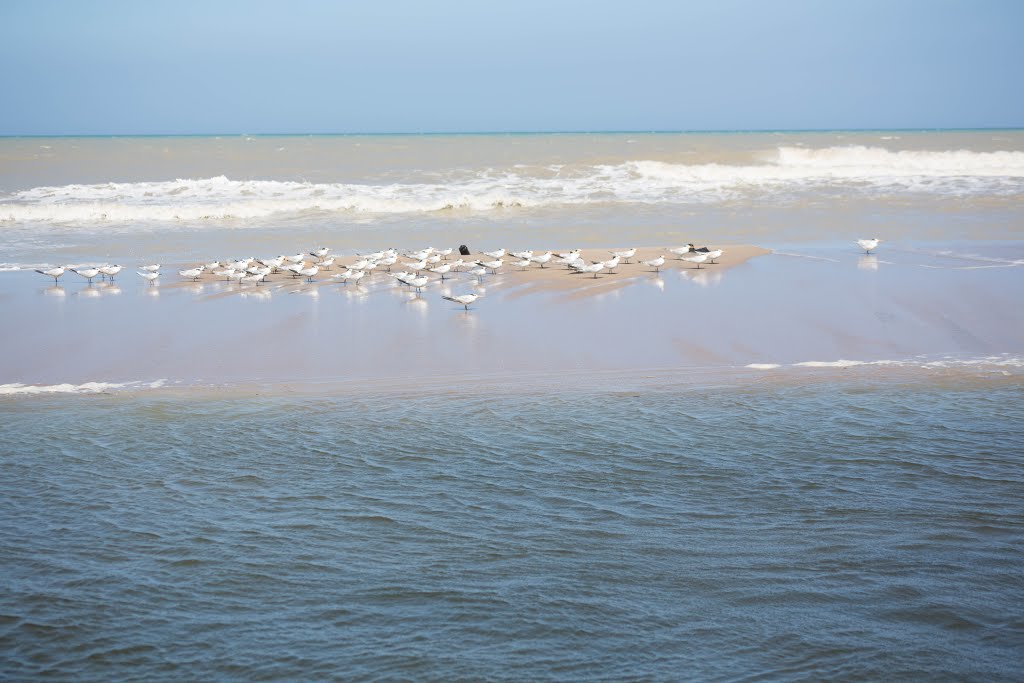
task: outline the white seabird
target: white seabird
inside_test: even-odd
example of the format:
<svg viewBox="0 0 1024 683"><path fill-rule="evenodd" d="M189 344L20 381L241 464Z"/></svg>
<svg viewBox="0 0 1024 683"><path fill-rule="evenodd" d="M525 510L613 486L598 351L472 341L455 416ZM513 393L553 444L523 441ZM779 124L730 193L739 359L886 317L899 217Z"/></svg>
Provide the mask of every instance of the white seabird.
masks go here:
<svg viewBox="0 0 1024 683"><path fill-rule="evenodd" d="M160 264L152 264L148 265L141 266L142 270L151 272L155 272L160 270L161 266Z"/></svg>
<svg viewBox="0 0 1024 683"><path fill-rule="evenodd" d="M875 249L881 241L880 239L876 238L869 239L858 239L856 243L863 249L864 249L866 254L871 252L871 250Z"/></svg>
<svg viewBox="0 0 1024 683"><path fill-rule="evenodd" d="M708 252L707 253L708 258L711 263L715 263L715 260L723 255L724 251L721 249L716 249Z"/></svg>
<svg viewBox="0 0 1024 683"><path fill-rule="evenodd" d="M641 263L650 267L654 268L656 272L660 272L660 267L664 265L665 261L663 254L657 257L649 260L641 261Z"/></svg>
<svg viewBox="0 0 1024 683"><path fill-rule="evenodd" d="M109 277L112 281L117 274L121 271L123 266L114 264L116 265L105 265L98 268L101 274Z"/></svg>
<svg viewBox="0 0 1024 683"><path fill-rule="evenodd" d="M695 252L690 255L686 257L682 257L684 261L695 263L698 270L700 268L700 264L708 260L709 256L708 253Z"/></svg>
<svg viewBox="0 0 1024 683"><path fill-rule="evenodd" d="M473 303L479 298L479 294L470 293L452 296L442 296L443 299L457 303L464 306L465 310L468 310L468 306Z"/></svg>
<svg viewBox="0 0 1024 683"><path fill-rule="evenodd" d="M194 268L181 271L179 271L179 274L184 277L192 279L194 281L198 281L199 278L203 271L203 269L199 268Z"/></svg>
<svg viewBox="0 0 1024 683"><path fill-rule="evenodd" d="M626 250L620 251L615 251L609 252L614 256L622 259L625 263L629 264L629 259L636 255L637 249L635 248L631 248Z"/></svg>
<svg viewBox="0 0 1024 683"><path fill-rule="evenodd" d="M92 279L101 272L96 268L85 268L81 269L71 269L72 271L81 276L87 278L90 284L92 283Z"/></svg>
<svg viewBox="0 0 1024 683"><path fill-rule="evenodd" d="M146 271L137 271L137 274L146 280L147 280L150 285L152 285L156 279L160 276L158 272Z"/></svg>
<svg viewBox="0 0 1024 683"><path fill-rule="evenodd" d="M45 271L40 269L36 269L35 272L51 277L55 280L55 285L57 284L58 280L65 272L67 268L60 266Z"/></svg>
<svg viewBox="0 0 1024 683"><path fill-rule="evenodd" d="M492 259L499 260L505 255L506 251L504 248L495 251L485 252L480 252L485 255L491 257Z"/></svg>
<svg viewBox="0 0 1024 683"><path fill-rule="evenodd" d="M590 274L591 273L593 274L595 279L596 279L599 272L605 268L605 264L602 262L597 262L589 265L585 265L578 269L579 272Z"/></svg>
<svg viewBox="0 0 1024 683"><path fill-rule="evenodd" d="M532 261L540 264L541 268L544 268L546 263L550 262L553 256L552 252L548 251L546 253L530 257Z"/></svg>
<svg viewBox="0 0 1024 683"><path fill-rule="evenodd" d="M451 268L451 264L446 263L429 269L429 271L440 275L442 280L444 280L446 274L450 272Z"/></svg>

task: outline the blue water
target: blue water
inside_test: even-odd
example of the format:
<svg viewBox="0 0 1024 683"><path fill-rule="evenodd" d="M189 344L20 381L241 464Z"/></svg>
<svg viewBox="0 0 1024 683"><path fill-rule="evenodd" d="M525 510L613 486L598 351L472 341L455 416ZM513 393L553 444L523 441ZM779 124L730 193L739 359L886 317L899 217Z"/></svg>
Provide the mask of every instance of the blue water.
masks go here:
<svg viewBox="0 0 1024 683"><path fill-rule="evenodd" d="M112 395L6 399L0 405L0 573L0 676L11 679L110 680L632 680L1017 679L1024 661L1024 474L1024 394L1018 380L946 378L904 382L869 380L704 384L634 392L550 392L285 395L144 392Z"/></svg>

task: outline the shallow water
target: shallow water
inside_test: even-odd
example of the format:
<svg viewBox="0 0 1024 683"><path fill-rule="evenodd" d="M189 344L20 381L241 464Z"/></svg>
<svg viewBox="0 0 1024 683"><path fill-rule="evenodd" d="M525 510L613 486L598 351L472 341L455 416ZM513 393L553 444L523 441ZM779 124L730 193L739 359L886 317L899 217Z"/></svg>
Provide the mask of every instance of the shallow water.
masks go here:
<svg viewBox="0 0 1024 683"><path fill-rule="evenodd" d="M3 403L0 437L9 447L0 462L0 561L5 587L0 596L0 673L12 679L147 680L152 678L506 680L737 678L1013 680L1019 674L1024 637L1022 605L1024 413L1020 383L966 386L849 380L781 385L707 384L634 393L581 391L472 394L393 393L375 396L171 396L155 394L43 398Z"/></svg>

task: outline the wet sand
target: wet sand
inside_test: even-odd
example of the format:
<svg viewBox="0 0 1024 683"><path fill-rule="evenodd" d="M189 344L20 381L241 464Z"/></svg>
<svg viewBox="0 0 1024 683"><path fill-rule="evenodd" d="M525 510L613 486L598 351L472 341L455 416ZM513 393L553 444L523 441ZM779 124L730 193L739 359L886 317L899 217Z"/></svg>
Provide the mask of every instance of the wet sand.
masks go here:
<svg viewBox="0 0 1024 683"><path fill-rule="evenodd" d="M1024 355L1024 318L1015 302L1024 272L1010 260L995 262L937 254L936 250L891 245L875 257L844 245L780 252L730 245L719 264L696 268L689 263L669 259L659 274L635 262L595 278L552 266L521 272L508 266L480 282L466 273L442 282L435 276L419 296L382 273L367 278L359 285L342 285L326 276L311 284L280 275L267 286L240 285L206 276L198 283L185 282L167 265L159 286L149 287L127 268L115 282L87 286L70 273L57 288L32 271L0 274L0 296L10 327L0 343L0 384L168 381L165 386L275 385L279 387L315 385L360 390L456 391L484 384L492 388L542 384L550 377L606 390L660 382L713 381L716 374L736 373L757 382L785 372L812 373L902 372L915 364L993 359L983 367L995 377L1019 373L1016 359ZM468 311L440 297L470 291L484 294ZM837 360L906 362L906 366L859 366L835 364ZM925 369L938 375L951 372L950 364ZM637 255L645 259L663 250L646 247ZM995 244L988 251L1005 255L1005 245ZM583 256L597 259L603 252L594 248Z"/></svg>

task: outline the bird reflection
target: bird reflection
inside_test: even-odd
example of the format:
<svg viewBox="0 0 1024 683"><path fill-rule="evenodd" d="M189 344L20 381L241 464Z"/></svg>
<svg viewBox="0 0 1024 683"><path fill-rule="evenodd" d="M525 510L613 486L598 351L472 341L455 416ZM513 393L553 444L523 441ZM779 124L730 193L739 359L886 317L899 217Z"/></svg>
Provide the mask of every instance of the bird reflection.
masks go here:
<svg viewBox="0 0 1024 683"><path fill-rule="evenodd" d="M879 268L879 262L876 254L863 254L858 258L857 268L866 271L877 271Z"/></svg>
<svg viewBox="0 0 1024 683"><path fill-rule="evenodd" d="M56 285L54 285L49 287L42 290L45 295L50 296L61 297L65 297L66 293L63 287Z"/></svg>

